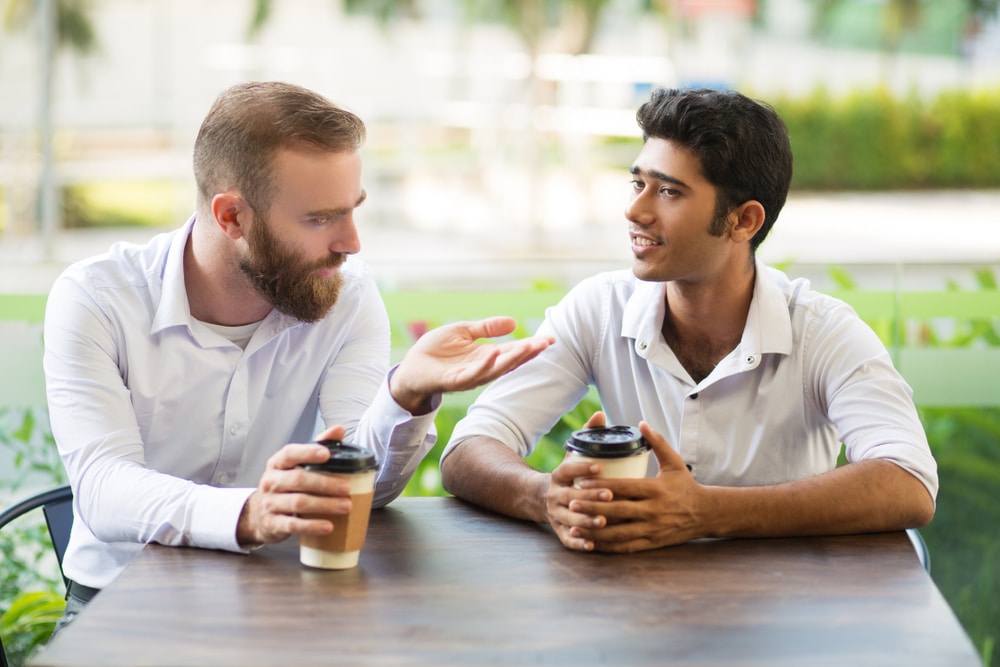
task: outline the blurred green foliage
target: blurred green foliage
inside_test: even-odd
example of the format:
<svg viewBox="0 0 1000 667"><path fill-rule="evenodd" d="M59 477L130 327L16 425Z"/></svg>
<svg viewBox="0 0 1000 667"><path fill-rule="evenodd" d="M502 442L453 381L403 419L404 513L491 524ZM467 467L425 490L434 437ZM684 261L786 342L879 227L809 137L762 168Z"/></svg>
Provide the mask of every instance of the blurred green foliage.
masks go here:
<svg viewBox="0 0 1000 667"><path fill-rule="evenodd" d="M923 409L920 414L938 465L940 485L935 520L921 531L931 553L932 577L979 650L987 667L1000 667L1000 653L993 649L1000 636L1000 505L997 501L1000 491L1000 409Z"/></svg>
<svg viewBox="0 0 1000 667"><path fill-rule="evenodd" d="M1000 89L945 92L928 99L914 93L902 99L883 89L857 91L848 95L834 95L822 88L805 97L760 98L778 110L788 128L794 156L793 191L878 191L1000 187L1000 134L997 130L997 120L1000 116ZM608 138L596 149L600 162L626 169L640 149L640 139ZM753 97L753 91L742 91Z"/></svg>
<svg viewBox="0 0 1000 667"><path fill-rule="evenodd" d="M62 223L65 228L116 227L144 226L169 228L177 224L176 212L181 190L178 185L167 181L101 181L67 186L61 190Z"/></svg>
<svg viewBox="0 0 1000 667"><path fill-rule="evenodd" d="M928 100L913 94L901 100L884 90L859 92L843 97L835 97L821 89L804 98L770 100L788 127L795 159L792 187L799 190L893 190L943 188L1000 188L1000 132L996 132L996 119L1000 117L1000 90L947 92Z"/></svg>
<svg viewBox="0 0 1000 667"><path fill-rule="evenodd" d="M0 575L0 635L10 667L20 667L33 652L47 641L64 610L63 585L51 541L40 510L21 517L10 524L0 534L0 561L3 565ZM18 497L29 477L37 484L57 486L65 483L66 477L51 434L45 409L0 407L0 446L13 462L13 471L7 471L0 481L0 489L4 496Z"/></svg>

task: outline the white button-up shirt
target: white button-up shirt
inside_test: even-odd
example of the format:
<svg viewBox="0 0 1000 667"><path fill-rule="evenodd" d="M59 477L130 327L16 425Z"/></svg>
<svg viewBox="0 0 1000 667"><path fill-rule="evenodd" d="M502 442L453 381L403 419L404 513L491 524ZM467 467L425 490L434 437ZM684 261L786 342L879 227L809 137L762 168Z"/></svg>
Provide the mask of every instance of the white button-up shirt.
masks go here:
<svg viewBox="0 0 1000 667"><path fill-rule="evenodd" d="M885 346L846 303L811 290L806 279L789 280L783 273L759 263L746 325L739 345L700 382L695 383L663 339L661 328L665 312L665 283L641 282L629 271L608 272L585 280L549 311L538 333L557 340L537 358L491 384L457 425L442 459L461 441L475 435L493 437L525 457L561 416L595 387L609 424L637 425L642 419L663 435L690 467L696 479L703 484L739 486L778 484L834 469L842 441L849 461L877 458L891 460L916 476L935 498L938 484L936 467L907 384L893 366ZM651 457L649 475L657 473L656 457Z"/></svg>
<svg viewBox="0 0 1000 667"><path fill-rule="evenodd" d="M75 521L64 563L66 575L84 585L101 588L113 580L146 542L241 551L236 539L236 525L244 503L258 483L268 458L286 443L312 442L323 425L345 425L350 440L375 451L381 465L375 493L376 506L395 499L435 440L432 413L415 418L397 405L388 390L389 326L385 309L369 269L353 256L340 268L344 281L339 299L328 317L309 325L274 310L261 323L243 349L191 317L184 281L183 257L193 218L178 231L157 236L146 245L116 244L108 253L70 266L52 287L46 311L44 361L51 427L75 495Z"/></svg>

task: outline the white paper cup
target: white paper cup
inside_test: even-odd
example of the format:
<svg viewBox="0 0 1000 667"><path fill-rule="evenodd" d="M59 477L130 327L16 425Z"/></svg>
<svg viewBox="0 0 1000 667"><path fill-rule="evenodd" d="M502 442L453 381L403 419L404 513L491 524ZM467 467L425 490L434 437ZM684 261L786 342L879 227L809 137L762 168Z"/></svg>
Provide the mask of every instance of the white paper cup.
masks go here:
<svg viewBox="0 0 1000 667"><path fill-rule="evenodd" d="M651 449L637 428L626 426L613 426L577 430L573 432L565 447L568 460L593 462L601 465L601 472L595 477L612 479L629 478L643 478L647 476L648 466Z"/></svg>

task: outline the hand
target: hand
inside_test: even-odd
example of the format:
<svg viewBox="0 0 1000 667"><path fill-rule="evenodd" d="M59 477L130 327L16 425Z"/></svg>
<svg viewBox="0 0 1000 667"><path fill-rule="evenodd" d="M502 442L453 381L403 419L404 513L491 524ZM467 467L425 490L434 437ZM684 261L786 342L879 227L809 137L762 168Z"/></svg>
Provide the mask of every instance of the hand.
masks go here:
<svg viewBox="0 0 1000 667"><path fill-rule="evenodd" d="M594 548L593 541L583 538L577 528L594 528L606 526L606 518L598 514L590 514L579 511L582 501L611 501L612 493L598 484L591 488L584 490L573 487L576 480L593 479L601 472L600 464L584 461L564 459L564 461L552 471L549 487L545 495L545 507L548 521L562 543L568 548L591 552ZM599 411L593 414L584 426L587 428L600 427L605 425L605 415Z"/></svg>
<svg viewBox="0 0 1000 667"><path fill-rule="evenodd" d="M269 459L256 491L248 498L238 521L237 538L240 545L249 546L282 541L294 534L324 535L333 531L333 524L329 520L304 518L298 515L347 515L351 508L349 481L344 479L298 468L298 464L321 463L329 459L330 453L326 447L316 444L290 444L283 447ZM316 439L344 439L344 427L338 425L323 432Z"/></svg>
<svg viewBox="0 0 1000 667"><path fill-rule="evenodd" d="M578 481L581 488L591 491L606 491L609 497L595 500L590 498L575 498L569 504L569 511L591 518L591 526L585 521L577 522L570 530L570 538L578 543L582 541L592 550L615 552L631 552L678 544L703 536L700 532L703 489L695 480L678 454L644 421L638 427L660 463L658 475L651 479L601 479L585 478Z"/></svg>
<svg viewBox="0 0 1000 667"><path fill-rule="evenodd" d="M390 379L390 390L397 403L412 414L422 414L428 411L431 398L438 393L469 390L490 382L536 356L555 341L551 338L533 337L499 343L478 343L476 339L497 337L511 333L516 327L516 321L508 317L494 317L472 322L461 322L438 327L421 336L404 357Z"/></svg>

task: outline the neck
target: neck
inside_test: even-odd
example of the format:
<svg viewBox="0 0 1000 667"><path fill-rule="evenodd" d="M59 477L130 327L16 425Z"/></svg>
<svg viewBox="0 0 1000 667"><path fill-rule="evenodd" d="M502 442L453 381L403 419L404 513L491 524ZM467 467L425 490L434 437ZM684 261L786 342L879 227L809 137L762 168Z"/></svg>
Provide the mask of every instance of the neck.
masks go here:
<svg viewBox="0 0 1000 667"><path fill-rule="evenodd" d="M707 376L721 360L738 346L745 327L753 292L755 268L752 262L748 267L712 284L694 284L677 281L668 283L665 314L662 329L663 338L692 377L697 382Z"/></svg>
<svg viewBox="0 0 1000 667"><path fill-rule="evenodd" d="M272 306L258 294L239 268L235 242L216 228L212 228L201 220L196 220L185 247L184 266L185 285L192 317L204 322L226 326L238 326L260 321L272 310Z"/></svg>

